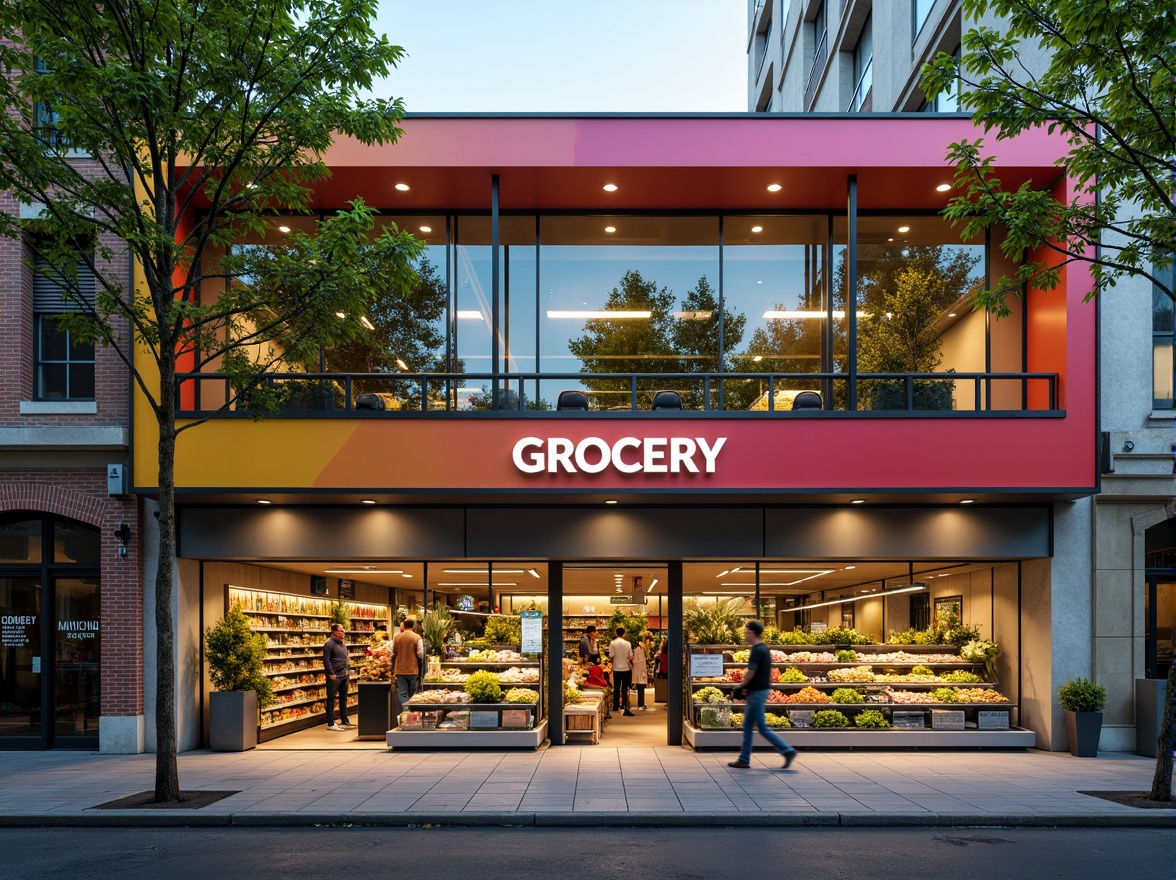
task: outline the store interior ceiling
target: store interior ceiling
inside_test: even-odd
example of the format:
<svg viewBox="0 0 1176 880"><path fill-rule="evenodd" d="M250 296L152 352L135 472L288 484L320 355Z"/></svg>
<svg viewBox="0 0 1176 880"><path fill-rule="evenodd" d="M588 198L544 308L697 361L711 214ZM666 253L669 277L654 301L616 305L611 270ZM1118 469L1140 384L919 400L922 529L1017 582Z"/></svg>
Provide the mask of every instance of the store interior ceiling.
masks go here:
<svg viewBox="0 0 1176 880"><path fill-rule="evenodd" d="M876 561L843 562L790 560L781 562L760 561L759 566L760 596L806 596L827 599L863 598L884 591L915 583L929 583L934 579L992 567L992 563ZM427 567L429 591L486 598L492 585L496 596L546 596L548 589L548 564L526 561L470 562L429 561ZM666 566L653 564L570 563L564 565L563 590L565 596L645 595L653 597L666 595ZM421 591L427 565L421 562L297 562L270 563L267 567L299 573L340 578L405 591ZM687 597L752 596L756 588L756 562L688 562L683 565L684 592Z"/></svg>

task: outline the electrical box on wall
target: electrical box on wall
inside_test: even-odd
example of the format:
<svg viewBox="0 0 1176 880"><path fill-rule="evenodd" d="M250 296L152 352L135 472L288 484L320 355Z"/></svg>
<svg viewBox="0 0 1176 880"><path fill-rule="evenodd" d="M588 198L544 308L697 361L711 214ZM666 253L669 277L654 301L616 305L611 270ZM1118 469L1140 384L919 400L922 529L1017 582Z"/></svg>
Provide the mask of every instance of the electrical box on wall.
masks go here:
<svg viewBox="0 0 1176 880"><path fill-rule="evenodd" d="M107 466L107 487L108 495L121 497L127 495L127 481L126 466L121 464L111 464Z"/></svg>
<svg viewBox="0 0 1176 880"><path fill-rule="evenodd" d="M327 579L323 576L315 576L311 575L311 593L315 595L327 595Z"/></svg>

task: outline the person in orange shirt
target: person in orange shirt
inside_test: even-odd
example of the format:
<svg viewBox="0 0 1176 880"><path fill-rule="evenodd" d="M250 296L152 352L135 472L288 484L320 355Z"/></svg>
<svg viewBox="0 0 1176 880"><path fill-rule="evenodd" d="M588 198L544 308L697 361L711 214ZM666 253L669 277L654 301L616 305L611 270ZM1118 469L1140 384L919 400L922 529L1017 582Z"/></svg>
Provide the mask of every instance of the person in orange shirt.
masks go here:
<svg viewBox="0 0 1176 880"><path fill-rule="evenodd" d="M396 635L392 642L393 672L396 678L398 692L402 706L407 703L412 696L420 690L420 662L425 654L423 639L415 632L415 622L411 617L404 621L402 631Z"/></svg>

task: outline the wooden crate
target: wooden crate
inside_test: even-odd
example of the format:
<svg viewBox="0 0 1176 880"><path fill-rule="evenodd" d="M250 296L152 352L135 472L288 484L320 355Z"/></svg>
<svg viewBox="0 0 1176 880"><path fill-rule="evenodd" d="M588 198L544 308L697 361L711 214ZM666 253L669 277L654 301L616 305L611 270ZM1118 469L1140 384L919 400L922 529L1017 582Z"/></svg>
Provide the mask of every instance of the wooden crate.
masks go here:
<svg viewBox="0 0 1176 880"><path fill-rule="evenodd" d="M595 715L586 713L567 713L565 716L565 730L594 730L595 726Z"/></svg>

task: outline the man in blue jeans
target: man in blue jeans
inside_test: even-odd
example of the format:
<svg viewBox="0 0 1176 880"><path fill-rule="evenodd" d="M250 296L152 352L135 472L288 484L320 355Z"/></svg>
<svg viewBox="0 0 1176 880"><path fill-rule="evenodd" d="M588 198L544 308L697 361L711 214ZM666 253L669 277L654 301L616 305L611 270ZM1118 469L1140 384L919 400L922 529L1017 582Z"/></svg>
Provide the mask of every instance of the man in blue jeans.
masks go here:
<svg viewBox="0 0 1176 880"><path fill-rule="evenodd" d="M758 729L761 734L784 758L783 769L789 769L798 752L767 726L765 716L765 703L770 692L771 678L771 652L761 639L765 627L759 620L752 620L745 625L744 638L751 647L749 660L742 684L733 693L733 697L746 696L742 731L743 737L741 753L736 761L729 762L728 766L743 769L749 768L754 730Z"/></svg>

